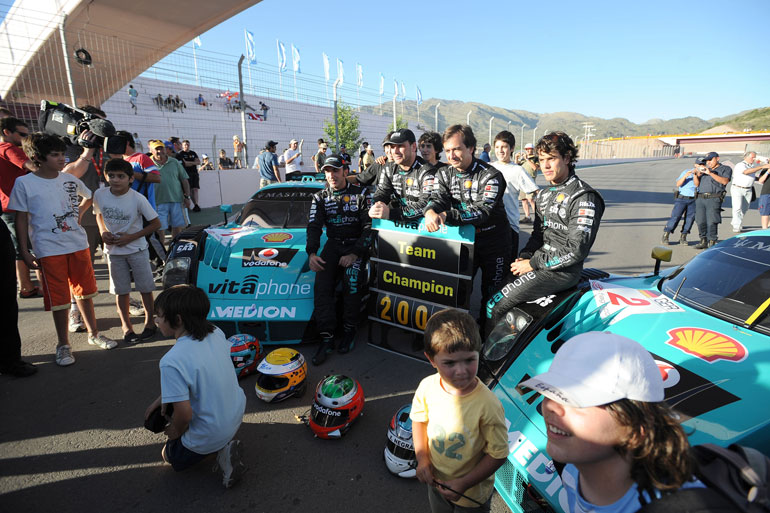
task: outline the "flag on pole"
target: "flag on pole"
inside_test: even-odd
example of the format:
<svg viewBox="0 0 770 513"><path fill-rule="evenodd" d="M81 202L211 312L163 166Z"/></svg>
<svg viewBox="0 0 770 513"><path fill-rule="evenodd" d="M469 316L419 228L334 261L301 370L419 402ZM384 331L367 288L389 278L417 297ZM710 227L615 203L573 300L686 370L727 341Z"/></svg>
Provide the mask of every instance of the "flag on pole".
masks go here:
<svg viewBox="0 0 770 513"><path fill-rule="evenodd" d="M339 80L339 85L342 85L344 82L344 76L343 61L338 58L337 61L337 76Z"/></svg>
<svg viewBox="0 0 770 513"><path fill-rule="evenodd" d="M286 59L286 52L284 44L277 40L276 39L277 43L278 59L278 63L279 71L282 72L286 71L287 62Z"/></svg>
<svg viewBox="0 0 770 513"><path fill-rule="evenodd" d="M380 83L379 94L382 95L383 95L384 91L384 77L381 72L380 75Z"/></svg>
<svg viewBox="0 0 770 513"><path fill-rule="evenodd" d="M293 71L299 73L301 73L300 68L300 53L298 49L292 44L291 47L293 63Z"/></svg>
<svg viewBox="0 0 770 513"><path fill-rule="evenodd" d="M416 91L417 103L419 106L422 102L422 95L419 86L416 86Z"/></svg>
<svg viewBox="0 0 770 513"><path fill-rule="evenodd" d="M397 97L399 93L398 86L398 82L395 78L394 80L394 88L395 94Z"/></svg>
<svg viewBox="0 0 770 513"><path fill-rule="evenodd" d="M357 85L359 88L363 86L363 72L362 67L361 65L357 63Z"/></svg>
<svg viewBox="0 0 770 513"><path fill-rule="evenodd" d="M406 91L405 86L403 80L401 83L401 95L402 101L406 99Z"/></svg>
<svg viewBox="0 0 770 513"><path fill-rule="evenodd" d="M256 54L255 49L254 34L248 30L244 30L245 35L246 51L246 55L247 59L250 64L257 64Z"/></svg>
<svg viewBox="0 0 770 513"><path fill-rule="evenodd" d="M193 39L194 45L196 45L200 48L202 46L200 36L198 36Z"/></svg>
<svg viewBox="0 0 770 513"><path fill-rule="evenodd" d="M328 82L330 78L330 67L329 60L328 56L324 53L322 53L323 59L324 68L325 80Z"/></svg>

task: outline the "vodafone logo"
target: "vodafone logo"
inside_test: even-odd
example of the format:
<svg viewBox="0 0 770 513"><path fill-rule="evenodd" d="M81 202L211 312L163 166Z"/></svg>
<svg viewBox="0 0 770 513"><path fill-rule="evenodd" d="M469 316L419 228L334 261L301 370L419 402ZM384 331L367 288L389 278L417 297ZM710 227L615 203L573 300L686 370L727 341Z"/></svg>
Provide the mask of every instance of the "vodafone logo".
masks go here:
<svg viewBox="0 0 770 513"><path fill-rule="evenodd" d="M259 258L268 259L274 259L279 254L278 250L277 250L273 248L267 248L260 251L259 250L258 256Z"/></svg>
<svg viewBox="0 0 770 513"><path fill-rule="evenodd" d="M656 365L657 365L662 377L663 381L664 388L670 388L676 386L679 382L681 378L679 371L672 365L668 363L659 360L655 360Z"/></svg>

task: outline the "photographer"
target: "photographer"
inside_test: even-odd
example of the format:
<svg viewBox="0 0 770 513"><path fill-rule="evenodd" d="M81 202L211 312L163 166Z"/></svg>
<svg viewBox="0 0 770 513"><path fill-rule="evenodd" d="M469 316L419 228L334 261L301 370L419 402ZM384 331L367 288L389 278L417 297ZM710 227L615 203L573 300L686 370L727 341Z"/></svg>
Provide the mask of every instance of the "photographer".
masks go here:
<svg viewBox="0 0 770 513"><path fill-rule="evenodd" d="M703 249L714 246L718 240L718 226L721 222L721 206L726 193L726 186L732 177L732 168L719 163L719 155L715 152L710 152L705 156L706 167L697 169L693 179L695 185L698 189L698 194L696 200L696 222L698 226L700 241L694 248Z"/></svg>

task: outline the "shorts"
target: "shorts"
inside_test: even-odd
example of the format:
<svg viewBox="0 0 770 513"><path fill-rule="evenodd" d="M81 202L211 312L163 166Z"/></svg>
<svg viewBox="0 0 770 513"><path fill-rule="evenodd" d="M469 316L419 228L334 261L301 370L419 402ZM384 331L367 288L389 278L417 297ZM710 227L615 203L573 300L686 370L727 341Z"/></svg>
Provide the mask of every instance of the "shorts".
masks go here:
<svg viewBox="0 0 770 513"><path fill-rule="evenodd" d="M436 487L432 486L428 486L428 495L430 507L430 511L433 513L489 513L491 509L491 495L484 504L470 507L462 507L450 502L439 493Z"/></svg>
<svg viewBox="0 0 770 513"><path fill-rule="evenodd" d="M186 448L182 443L181 438L172 440L168 440L165 445L165 453L167 461L170 463L175 471L183 471L195 465L204 459L208 455L202 455L194 452Z"/></svg>
<svg viewBox="0 0 770 513"><path fill-rule="evenodd" d="M117 295L125 295L131 292L131 280L132 274L137 290L141 293L149 293L155 291L155 284L152 271L148 248L134 253L125 255L107 255L110 279L110 293Z"/></svg>
<svg viewBox="0 0 770 513"><path fill-rule="evenodd" d="M187 226L187 221L183 212L182 203L157 203L157 211L161 224L160 230L165 230L169 228L169 226L173 228L182 228Z"/></svg>
<svg viewBox="0 0 770 513"><path fill-rule="evenodd" d="M268 185L272 184L279 183L278 180L267 179L265 178L260 178L260 189L267 186Z"/></svg>
<svg viewBox="0 0 770 513"><path fill-rule="evenodd" d="M91 261L90 252L88 248L72 253L39 258L41 269L45 311L54 311L70 308L70 291L76 299L88 299L96 296L98 291Z"/></svg>
<svg viewBox="0 0 770 513"><path fill-rule="evenodd" d="M185 168L188 176L189 185L191 189L200 189L200 180L198 171Z"/></svg>
<svg viewBox="0 0 770 513"><path fill-rule="evenodd" d="M527 199L528 200L533 200L534 196L534 193L526 193L523 191L519 191L519 194L518 199L521 200Z"/></svg>
<svg viewBox="0 0 770 513"><path fill-rule="evenodd" d="M758 209L761 216L770 216L770 194L765 194L760 196Z"/></svg>

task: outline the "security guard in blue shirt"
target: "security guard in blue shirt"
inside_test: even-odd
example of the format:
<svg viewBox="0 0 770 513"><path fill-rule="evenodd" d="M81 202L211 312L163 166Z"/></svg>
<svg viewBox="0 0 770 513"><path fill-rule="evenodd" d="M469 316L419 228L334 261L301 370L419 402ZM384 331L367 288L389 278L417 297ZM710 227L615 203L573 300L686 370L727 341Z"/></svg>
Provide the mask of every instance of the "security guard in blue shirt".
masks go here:
<svg viewBox="0 0 770 513"><path fill-rule="evenodd" d="M695 160L695 167L684 171L680 174L676 182L678 188L675 194L675 201L670 218L665 227L662 242L669 245L669 235L674 232L680 220L684 217L679 243L683 245L687 245L687 236L690 232L695 219L696 205L696 187L694 181L694 174L698 169L702 169L705 165L705 161L702 157Z"/></svg>
<svg viewBox="0 0 770 513"><path fill-rule="evenodd" d="M726 193L726 186L732 177L732 168L719 163L719 155L715 152L710 152L705 156L706 165L705 169L696 171L693 182L698 189L696 204L696 222L698 226L700 241L694 248L703 249L714 246L718 240L718 226L721 222L721 206Z"/></svg>

